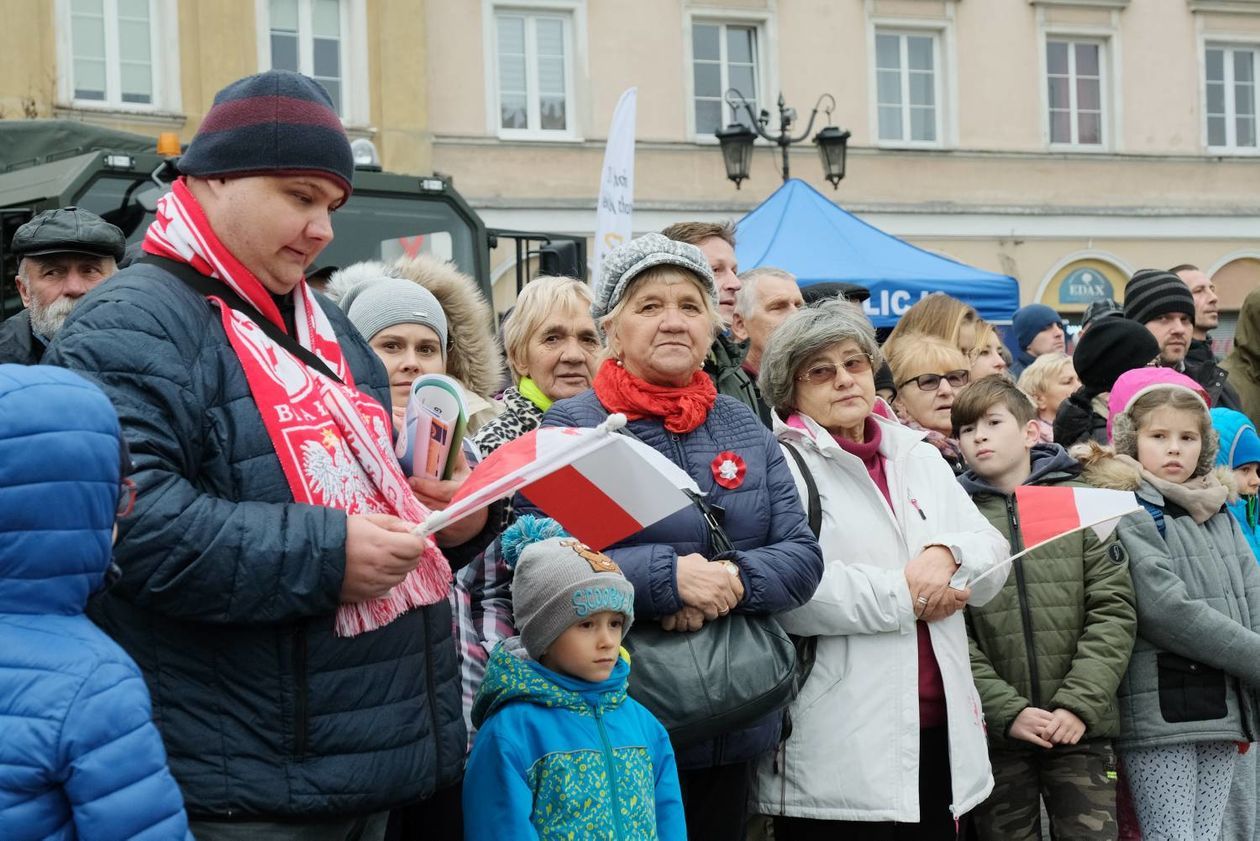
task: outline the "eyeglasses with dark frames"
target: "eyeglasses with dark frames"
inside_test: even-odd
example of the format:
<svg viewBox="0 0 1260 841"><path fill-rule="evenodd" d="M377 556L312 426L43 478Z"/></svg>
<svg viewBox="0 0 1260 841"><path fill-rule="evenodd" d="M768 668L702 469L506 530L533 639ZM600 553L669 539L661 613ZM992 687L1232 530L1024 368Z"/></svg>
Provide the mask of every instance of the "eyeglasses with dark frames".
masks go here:
<svg viewBox="0 0 1260 841"><path fill-rule="evenodd" d="M946 381L954 388L960 388L968 384L969 378L969 372L963 369L959 369L942 374L929 373L920 375L906 380L899 385L899 389L903 389L912 382L921 390L929 392L938 390L942 381Z"/></svg>
<svg viewBox="0 0 1260 841"><path fill-rule="evenodd" d="M137 494L137 487L131 478L123 478L120 483L116 512L117 518L124 518L128 516L133 512Z"/></svg>
<svg viewBox="0 0 1260 841"><path fill-rule="evenodd" d="M864 353L847 357L838 365L832 362L820 362L812 365L796 377L796 381L817 385L833 383L841 367L850 377L870 371L873 365L871 357Z"/></svg>

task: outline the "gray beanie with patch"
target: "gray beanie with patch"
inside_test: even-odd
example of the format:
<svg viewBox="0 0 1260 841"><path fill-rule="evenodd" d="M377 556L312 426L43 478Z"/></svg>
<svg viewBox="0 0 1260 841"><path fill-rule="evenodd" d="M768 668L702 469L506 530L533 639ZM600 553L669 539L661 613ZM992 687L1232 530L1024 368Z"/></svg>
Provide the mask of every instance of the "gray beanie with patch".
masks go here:
<svg viewBox="0 0 1260 841"><path fill-rule="evenodd" d="M694 245L670 239L658 233L649 233L619 246L604 257L599 277L593 289L592 315L597 322L611 311L626 294L633 280L647 269L662 265L676 266L695 275L716 310L716 287L712 271L703 253Z"/></svg>
<svg viewBox="0 0 1260 841"><path fill-rule="evenodd" d="M623 635L630 629L634 614L634 588L609 557L586 546L571 536L555 520L524 515L505 531L500 539L503 559L513 571L511 588L514 619L529 657L537 661L557 637L574 624L599 612L610 611L625 615Z"/></svg>
<svg viewBox="0 0 1260 841"><path fill-rule="evenodd" d="M447 357L448 329L446 316L434 295L418 283L381 273L364 279L349 289L338 301L339 306L362 336L369 341L385 328L400 324L418 324L432 329L439 338L443 360ZM350 267L343 272L353 272L356 267Z"/></svg>

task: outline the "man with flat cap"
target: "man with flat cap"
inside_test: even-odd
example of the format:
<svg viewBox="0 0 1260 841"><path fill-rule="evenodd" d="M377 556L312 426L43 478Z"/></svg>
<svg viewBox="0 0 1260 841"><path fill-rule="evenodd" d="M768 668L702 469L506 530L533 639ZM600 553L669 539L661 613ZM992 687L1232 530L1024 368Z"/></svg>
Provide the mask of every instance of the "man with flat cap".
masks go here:
<svg viewBox="0 0 1260 841"><path fill-rule="evenodd" d="M123 256L126 244L122 231L90 211L74 207L68 207L43 212L19 228L14 235L10 249L19 259L15 285L26 309L0 324L0 363L35 364L40 362L48 345L60 330L66 319L86 294L117 271L117 265Z"/></svg>
<svg viewBox="0 0 1260 841"><path fill-rule="evenodd" d="M182 175L160 202L144 240L145 255L90 298L51 345L46 360L91 374L116 404L136 468L134 513L121 520L116 555L123 577L95 606L93 617L139 664L153 695L155 718L199 841L267 838L330 841L380 841L390 809L418 802L460 778L466 741L449 602L450 568L480 552L489 540L486 517L421 540L407 526L426 515L392 453L388 376L375 353L336 306L311 291L303 275L333 238L332 213L350 198L354 166L348 138L323 86L295 72L273 70L233 82L219 93L178 165Z"/></svg>

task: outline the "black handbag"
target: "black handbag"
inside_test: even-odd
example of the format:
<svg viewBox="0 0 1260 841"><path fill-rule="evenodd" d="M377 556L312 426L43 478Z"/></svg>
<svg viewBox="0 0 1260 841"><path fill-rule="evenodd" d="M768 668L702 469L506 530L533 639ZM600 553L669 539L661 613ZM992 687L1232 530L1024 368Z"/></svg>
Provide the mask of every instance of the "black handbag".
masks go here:
<svg viewBox="0 0 1260 841"><path fill-rule="evenodd" d="M747 726L785 707L796 691L796 650L792 640L772 616L732 613L706 624L697 632L666 631L655 621L636 622L623 644L631 652L630 696L650 710L663 723L676 747L696 744ZM715 561L735 550L712 509L700 496L692 496L710 529L711 558Z"/></svg>

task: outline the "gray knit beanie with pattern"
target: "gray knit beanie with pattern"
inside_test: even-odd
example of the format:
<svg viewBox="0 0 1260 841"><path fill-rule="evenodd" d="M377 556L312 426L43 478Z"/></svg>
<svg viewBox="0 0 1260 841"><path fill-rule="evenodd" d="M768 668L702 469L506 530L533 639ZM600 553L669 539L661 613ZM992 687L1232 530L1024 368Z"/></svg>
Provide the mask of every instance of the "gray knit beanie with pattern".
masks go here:
<svg viewBox="0 0 1260 841"><path fill-rule="evenodd" d="M592 316L597 322L611 311L626 294L635 278L648 269L662 265L676 266L695 275L705 293L711 298L716 310L716 287L712 271L703 253L694 245L670 239L658 233L650 233L623 244L607 254L600 269L600 275L593 288Z"/></svg>
<svg viewBox="0 0 1260 841"><path fill-rule="evenodd" d="M519 518L500 538L503 559L513 571L511 588L514 618L529 657L537 661L557 637L574 624L599 612L610 611L625 615L623 634L629 631L634 615L634 588L614 562L604 554L593 550L568 535L554 520L526 515Z"/></svg>

